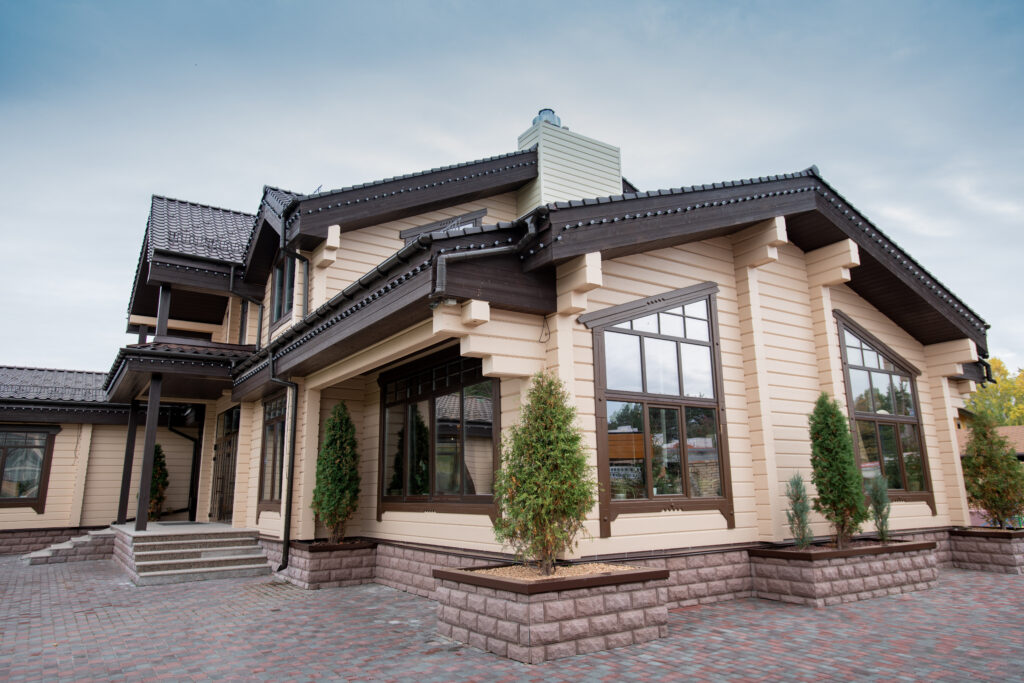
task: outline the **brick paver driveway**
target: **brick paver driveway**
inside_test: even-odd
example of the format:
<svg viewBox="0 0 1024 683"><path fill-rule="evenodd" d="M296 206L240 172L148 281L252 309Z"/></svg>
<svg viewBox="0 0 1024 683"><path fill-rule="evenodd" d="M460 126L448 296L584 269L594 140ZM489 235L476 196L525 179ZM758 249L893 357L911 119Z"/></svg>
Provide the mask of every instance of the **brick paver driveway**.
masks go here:
<svg viewBox="0 0 1024 683"><path fill-rule="evenodd" d="M743 600L670 612L670 637L654 643L528 666L437 638L433 602L377 585L306 592L268 577L140 588L132 586L110 561L25 568L15 557L0 557L0 680L269 680L356 679L434 681L465 680L803 680L1024 680L1024 577L946 570L934 590L817 610L756 600Z"/></svg>

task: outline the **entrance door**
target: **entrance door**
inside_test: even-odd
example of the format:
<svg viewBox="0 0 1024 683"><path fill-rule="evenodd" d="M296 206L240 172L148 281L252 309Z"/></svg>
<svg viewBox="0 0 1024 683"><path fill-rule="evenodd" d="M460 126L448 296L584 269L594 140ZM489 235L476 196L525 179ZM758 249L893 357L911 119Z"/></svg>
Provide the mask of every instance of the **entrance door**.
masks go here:
<svg viewBox="0 0 1024 683"><path fill-rule="evenodd" d="M210 518L214 521L228 523L232 522L233 500L235 481L235 463L239 425L240 408L236 406L218 415L216 439L214 450Z"/></svg>

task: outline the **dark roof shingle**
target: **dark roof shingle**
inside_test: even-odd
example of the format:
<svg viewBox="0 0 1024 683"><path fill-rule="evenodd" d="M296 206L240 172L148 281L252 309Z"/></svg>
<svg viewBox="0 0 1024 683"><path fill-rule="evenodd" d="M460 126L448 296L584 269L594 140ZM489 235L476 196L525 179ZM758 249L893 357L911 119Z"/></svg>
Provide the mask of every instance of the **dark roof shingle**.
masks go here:
<svg viewBox="0 0 1024 683"><path fill-rule="evenodd" d="M151 261L155 249L165 250L189 256L241 264L253 229L255 217L245 213L153 195L147 229L147 256Z"/></svg>
<svg viewBox="0 0 1024 683"><path fill-rule="evenodd" d="M0 400L39 400L89 402L104 402L107 394L102 387L107 373L99 372L5 366L0 366Z"/></svg>

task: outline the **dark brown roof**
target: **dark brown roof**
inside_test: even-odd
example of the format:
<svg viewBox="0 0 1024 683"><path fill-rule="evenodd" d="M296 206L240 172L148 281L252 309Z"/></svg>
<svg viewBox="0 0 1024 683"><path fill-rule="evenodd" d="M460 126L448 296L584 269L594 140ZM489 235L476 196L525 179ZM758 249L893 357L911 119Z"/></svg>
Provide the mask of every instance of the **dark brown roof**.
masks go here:
<svg viewBox="0 0 1024 683"><path fill-rule="evenodd" d="M107 396L103 386L106 374L101 372L4 366L0 366L0 399L17 400L33 400L79 402L103 402Z"/></svg>
<svg viewBox="0 0 1024 683"><path fill-rule="evenodd" d="M241 264L253 227L255 216L240 212L154 195L147 225L147 257L152 260L155 250L168 251L184 255Z"/></svg>

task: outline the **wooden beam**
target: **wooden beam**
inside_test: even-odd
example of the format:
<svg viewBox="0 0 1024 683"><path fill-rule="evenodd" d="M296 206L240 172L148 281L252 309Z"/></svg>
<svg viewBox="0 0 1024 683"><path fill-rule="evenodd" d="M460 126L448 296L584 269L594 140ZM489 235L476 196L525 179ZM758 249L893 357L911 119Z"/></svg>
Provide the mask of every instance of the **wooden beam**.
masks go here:
<svg viewBox="0 0 1024 683"><path fill-rule="evenodd" d="M116 524L125 524L127 517L128 500L130 492L131 477L134 458L135 444L138 421L139 409L138 401L133 400L130 405L121 485L118 510L116 520Z"/></svg>
<svg viewBox="0 0 1024 683"><path fill-rule="evenodd" d="M147 530L150 496L150 488L152 477L156 433L159 420L159 408L162 385L162 375L154 374L151 379L148 399L144 443L144 450L138 495L138 502L135 526L135 531L143 531Z"/></svg>

